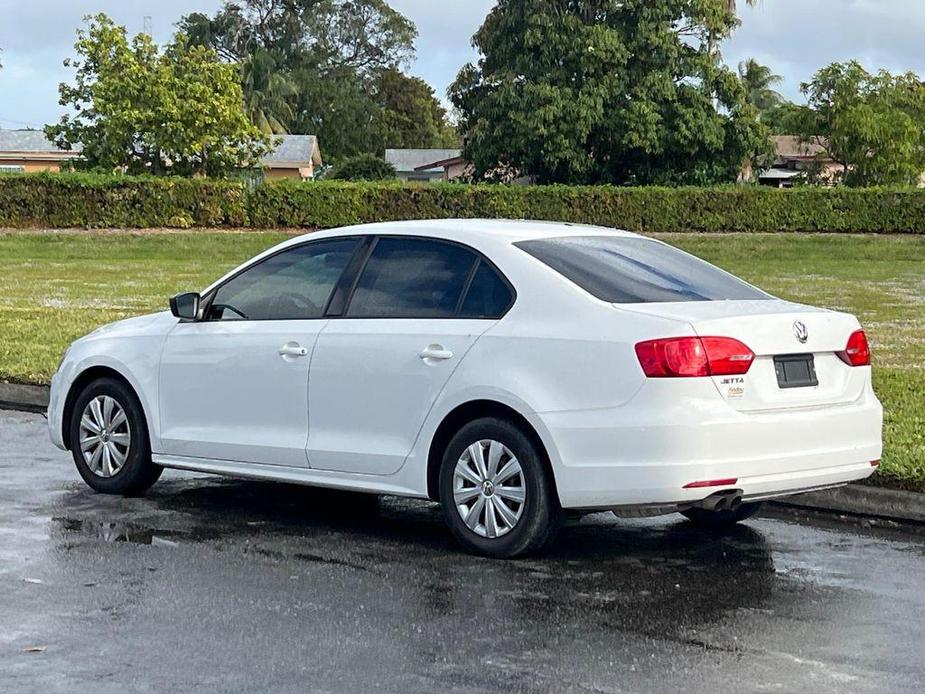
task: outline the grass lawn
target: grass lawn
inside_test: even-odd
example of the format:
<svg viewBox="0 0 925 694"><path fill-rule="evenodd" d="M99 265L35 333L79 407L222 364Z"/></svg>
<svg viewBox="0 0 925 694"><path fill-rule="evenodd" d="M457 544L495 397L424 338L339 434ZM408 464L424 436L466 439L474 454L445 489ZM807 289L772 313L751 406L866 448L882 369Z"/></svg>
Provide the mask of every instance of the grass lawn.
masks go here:
<svg viewBox="0 0 925 694"><path fill-rule="evenodd" d="M287 236L278 232L219 233L187 232L158 234L90 232L36 233L0 233L0 380L34 383L48 382L66 344L101 324L143 313L167 308L167 298L178 291L200 289L237 264ZM907 236L784 235L733 234L723 235L663 234L660 238L705 258L783 298L856 313L867 330L874 351L875 387L886 408L885 450L880 480L925 492L925 239Z"/></svg>

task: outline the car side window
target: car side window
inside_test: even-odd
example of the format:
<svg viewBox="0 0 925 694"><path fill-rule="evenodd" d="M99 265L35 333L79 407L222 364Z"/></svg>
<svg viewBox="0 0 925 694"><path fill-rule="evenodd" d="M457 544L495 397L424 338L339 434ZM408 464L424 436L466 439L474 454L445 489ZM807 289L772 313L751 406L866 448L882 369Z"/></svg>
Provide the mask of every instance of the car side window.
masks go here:
<svg viewBox="0 0 925 694"><path fill-rule="evenodd" d="M219 288L209 307L208 319L217 321L238 320L300 320L321 318L333 289L362 240L359 236L308 243L289 249L268 258L238 275Z"/></svg>
<svg viewBox="0 0 925 694"><path fill-rule="evenodd" d="M496 270L485 261L481 260L470 284L458 315L467 318L500 318L510 306L513 300L513 294L508 284L501 278Z"/></svg>
<svg viewBox="0 0 925 694"><path fill-rule="evenodd" d="M430 239L383 237L378 240L360 277L347 311L347 317L372 318L443 318L454 317L467 282L478 258L474 252L459 245Z"/></svg>

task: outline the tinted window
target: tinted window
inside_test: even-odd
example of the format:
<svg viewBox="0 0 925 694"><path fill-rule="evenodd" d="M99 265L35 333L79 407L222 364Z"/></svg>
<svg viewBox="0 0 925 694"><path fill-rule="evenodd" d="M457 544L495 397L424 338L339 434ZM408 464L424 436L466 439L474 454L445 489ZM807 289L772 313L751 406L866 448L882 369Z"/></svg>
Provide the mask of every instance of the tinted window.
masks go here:
<svg viewBox="0 0 925 694"><path fill-rule="evenodd" d="M209 315L210 320L293 320L321 318L332 290L361 240L357 237L316 242L293 248L275 255L248 269L219 288L211 305Z"/></svg>
<svg viewBox="0 0 925 694"><path fill-rule="evenodd" d="M465 285L477 256L471 251L457 245L429 240L410 238L380 238L377 243L360 278L347 312L348 317L454 317Z"/></svg>
<svg viewBox="0 0 925 694"><path fill-rule="evenodd" d="M601 300L616 303L635 303L767 299L772 297L711 265L677 249L645 238L606 236L590 236L527 241L515 244L537 258Z"/></svg>
<svg viewBox="0 0 925 694"><path fill-rule="evenodd" d="M514 299L511 290L492 267L485 262L480 262L467 292L461 308L460 316L470 318L497 318L503 315Z"/></svg>

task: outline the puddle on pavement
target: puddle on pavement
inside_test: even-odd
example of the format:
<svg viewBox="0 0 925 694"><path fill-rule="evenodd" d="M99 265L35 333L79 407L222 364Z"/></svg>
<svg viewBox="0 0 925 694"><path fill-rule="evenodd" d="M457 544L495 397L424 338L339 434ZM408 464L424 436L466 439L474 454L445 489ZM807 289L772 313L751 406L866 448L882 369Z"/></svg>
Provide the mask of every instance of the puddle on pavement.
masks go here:
<svg viewBox="0 0 925 694"><path fill-rule="evenodd" d="M175 546L183 542L200 542L218 538L218 533L204 530L180 531L165 529L158 529L132 524L94 520L88 520L58 517L51 520L56 529L65 535L86 537L108 543L117 543L121 542L142 545Z"/></svg>

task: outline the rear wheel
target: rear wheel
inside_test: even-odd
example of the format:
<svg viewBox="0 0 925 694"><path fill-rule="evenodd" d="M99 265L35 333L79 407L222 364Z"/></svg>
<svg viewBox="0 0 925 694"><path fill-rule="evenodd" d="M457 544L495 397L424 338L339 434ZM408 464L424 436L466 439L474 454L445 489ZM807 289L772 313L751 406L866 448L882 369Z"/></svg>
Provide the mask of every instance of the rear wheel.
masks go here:
<svg viewBox="0 0 925 694"><path fill-rule="evenodd" d="M70 444L72 455L79 473L86 483L96 491L109 494L133 495L143 493L158 480L163 469L152 462L147 427L142 407L135 394L125 383L113 378L101 378L90 383L79 395L74 406L70 424Z"/></svg>
<svg viewBox="0 0 925 694"><path fill-rule="evenodd" d="M444 452L439 481L440 499L445 519L455 538L469 551L491 557L510 558L539 550L554 537L561 515L551 479L546 470L541 453L527 435L515 423L495 418L484 418L466 424L452 439Z"/></svg>
<svg viewBox="0 0 925 694"><path fill-rule="evenodd" d="M681 514L697 525L704 527L718 529L730 527L753 516L759 511L763 504L757 501L756 503L743 503L732 510L709 510L698 508L692 508L681 511Z"/></svg>

